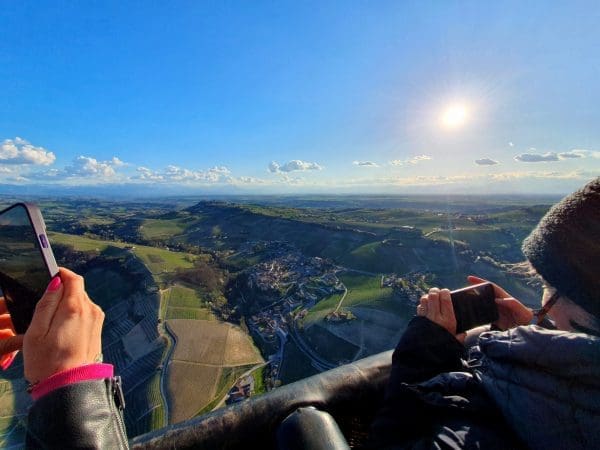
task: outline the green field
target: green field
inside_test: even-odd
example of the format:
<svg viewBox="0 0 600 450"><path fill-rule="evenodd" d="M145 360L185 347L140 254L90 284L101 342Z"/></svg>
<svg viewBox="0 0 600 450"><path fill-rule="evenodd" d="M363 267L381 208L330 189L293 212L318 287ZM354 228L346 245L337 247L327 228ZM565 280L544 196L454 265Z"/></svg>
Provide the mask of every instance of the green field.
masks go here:
<svg viewBox="0 0 600 450"><path fill-rule="evenodd" d="M319 371L312 366L310 360L297 346L292 340L288 340L285 345L283 362L280 370L279 377L283 384L288 384L306 377L319 373Z"/></svg>
<svg viewBox="0 0 600 450"><path fill-rule="evenodd" d="M164 405L162 399L160 388L161 380L161 373L156 373L152 378L148 386L148 396L150 399L154 399L159 406L151 410L150 414L150 418L151 430L157 429L163 427L167 425L167 418L166 418Z"/></svg>
<svg viewBox="0 0 600 450"><path fill-rule="evenodd" d="M266 366L261 366L253 372L251 374L254 379L254 395L258 395L266 392L266 387L264 383L265 369Z"/></svg>
<svg viewBox="0 0 600 450"><path fill-rule="evenodd" d="M178 220L160 219L145 219L139 229L143 238L149 240L168 240L180 234L185 230L186 226Z"/></svg>
<svg viewBox="0 0 600 450"><path fill-rule="evenodd" d="M369 304L383 301L390 298L393 293L391 288L381 288L380 284L381 280L381 276L371 276L348 273L340 276L340 280L344 283L348 290L348 293L343 303L344 308L360 304Z"/></svg>
<svg viewBox="0 0 600 450"><path fill-rule="evenodd" d="M305 329L303 333L307 341L310 342L312 349L328 361L335 364L344 363L352 361L359 350L359 347L344 339L339 338L331 333L326 329L318 325Z"/></svg>
<svg viewBox="0 0 600 450"><path fill-rule="evenodd" d="M100 252L110 251L110 247L115 247L121 249L127 248L142 260L153 275L160 277L162 274L174 272L177 268L188 269L194 267L193 263L197 256L187 253L170 251L165 249L139 245L133 245L122 242L108 241L81 236L53 232L49 234L49 239L53 242L72 247L75 251L102 253Z"/></svg>
<svg viewBox="0 0 600 450"><path fill-rule="evenodd" d="M365 275L348 272L339 277L348 290L348 292L341 306L344 309L359 305L371 307L386 310L393 306L393 292L392 288L380 288L381 277ZM305 328L318 321L324 319L327 314L335 310L343 294L336 293L318 302L309 312L304 320L304 324Z"/></svg>
<svg viewBox="0 0 600 450"><path fill-rule="evenodd" d="M169 307L183 307L196 308L204 305L204 303L195 290L184 286L179 285L175 285L170 288L169 303Z"/></svg>
<svg viewBox="0 0 600 450"><path fill-rule="evenodd" d="M154 276L156 275L173 272L179 268L192 268L195 256L187 253L175 252L159 248L144 246L135 246L133 251L147 266Z"/></svg>
<svg viewBox="0 0 600 450"><path fill-rule="evenodd" d="M464 229L448 231L449 230L437 231L428 236L430 239L447 241L448 243L451 239L456 242L460 242L464 245L468 245L470 249L476 252L502 252L511 249L519 249L520 244L514 236L506 231L495 229Z"/></svg>
<svg viewBox="0 0 600 450"><path fill-rule="evenodd" d="M317 303L314 307L310 309L308 313L303 320L303 326L306 327L310 326L313 323L323 319L331 312L336 308L343 294L337 293L325 298Z"/></svg>
<svg viewBox="0 0 600 450"><path fill-rule="evenodd" d="M72 247L74 250L84 252L97 252L99 253L105 251L110 245L123 248L126 244L115 242L98 240L77 235L72 235L53 232L49 232L48 236L51 243L55 242L64 245Z"/></svg>
<svg viewBox="0 0 600 450"><path fill-rule="evenodd" d="M163 318L168 319L183 319L206 320L216 320L214 315L204 301L199 295L197 291L188 287L177 284L167 289L162 292L162 297L161 308L166 308Z"/></svg>

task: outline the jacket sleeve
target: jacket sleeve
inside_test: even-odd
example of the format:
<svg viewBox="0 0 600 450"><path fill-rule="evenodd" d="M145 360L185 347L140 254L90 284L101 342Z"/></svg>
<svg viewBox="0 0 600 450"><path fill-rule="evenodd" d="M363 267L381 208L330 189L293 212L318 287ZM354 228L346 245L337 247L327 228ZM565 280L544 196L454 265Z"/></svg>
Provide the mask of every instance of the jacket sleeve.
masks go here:
<svg viewBox="0 0 600 450"><path fill-rule="evenodd" d="M80 382L59 388L37 400L29 410L26 444L27 448L60 449L78 448L101 449L129 449L122 415L124 404L120 378L114 377L104 379Z"/></svg>
<svg viewBox="0 0 600 450"><path fill-rule="evenodd" d="M465 355L465 347L451 334L447 330L426 318L422 317L415 317L410 321L406 330L400 339L392 356L392 370L388 390L401 383L415 383L424 381L444 372L461 370L462 366L461 358Z"/></svg>
<svg viewBox="0 0 600 450"><path fill-rule="evenodd" d="M392 369L384 400L371 426L368 448L392 447L398 445L412 446L410 442L418 436L427 434L426 428L430 425L424 407L418 396L408 385L425 381L439 374L462 369L461 357L465 354L464 346L444 328L423 317L414 317L401 338L392 356Z"/></svg>

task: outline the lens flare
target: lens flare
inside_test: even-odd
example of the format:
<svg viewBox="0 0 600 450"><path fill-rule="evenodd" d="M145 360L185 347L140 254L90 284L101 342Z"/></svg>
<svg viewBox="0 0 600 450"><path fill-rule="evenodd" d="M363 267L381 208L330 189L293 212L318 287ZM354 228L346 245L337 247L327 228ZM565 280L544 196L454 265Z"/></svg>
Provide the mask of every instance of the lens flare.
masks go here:
<svg viewBox="0 0 600 450"><path fill-rule="evenodd" d="M444 128L451 130L457 129L462 127L468 122L469 118L469 108L464 104L458 103L447 106L444 110L441 116L441 123Z"/></svg>

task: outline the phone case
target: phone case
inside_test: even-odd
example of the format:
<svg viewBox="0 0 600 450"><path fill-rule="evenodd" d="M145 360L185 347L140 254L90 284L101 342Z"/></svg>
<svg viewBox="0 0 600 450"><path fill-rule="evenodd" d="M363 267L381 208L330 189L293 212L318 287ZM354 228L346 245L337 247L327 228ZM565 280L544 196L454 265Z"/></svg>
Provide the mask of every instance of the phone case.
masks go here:
<svg viewBox="0 0 600 450"><path fill-rule="evenodd" d="M495 301L495 295L492 283L483 283L450 292L455 315L457 322L457 333L463 332L481 325L488 324L498 320L498 310Z"/></svg>
<svg viewBox="0 0 600 450"><path fill-rule="evenodd" d="M19 334L25 333L30 323L37 303L45 291L46 287L52 278L58 274L59 270L46 233L46 227L40 211L36 205L29 203L18 203L0 211L0 287L15 330Z"/></svg>

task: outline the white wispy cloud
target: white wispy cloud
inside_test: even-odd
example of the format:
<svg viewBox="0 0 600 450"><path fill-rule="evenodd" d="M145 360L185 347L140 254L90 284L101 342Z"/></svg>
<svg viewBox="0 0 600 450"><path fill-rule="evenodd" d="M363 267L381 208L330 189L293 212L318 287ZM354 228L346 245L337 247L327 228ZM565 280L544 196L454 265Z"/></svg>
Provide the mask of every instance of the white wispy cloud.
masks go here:
<svg viewBox="0 0 600 450"><path fill-rule="evenodd" d="M417 164L424 161L428 161L433 159L432 157L422 154L424 155L420 155L416 156L403 160L398 159L390 161L390 164L394 166L400 166L408 164L413 165Z"/></svg>
<svg viewBox="0 0 600 450"><path fill-rule="evenodd" d="M495 165L499 164L499 162L491 159L489 158L483 158L475 160L475 163L478 165Z"/></svg>
<svg viewBox="0 0 600 450"><path fill-rule="evenodd" d="M266 180L254 177L246 176L240 176L234 180L234 184L255 185L261 185L270 184L270 182Z"/></svg>
<svg viewBox="0 0 600 450"><path fill-rule="evenodd" d="M5 139L0 146L0 164L23 165L30 165L47 166L53 164L56 159L54 153L45 149L45 148L33 145L24 139L17 137L14 139Z"/></svg>
<svg viewBox="0 0 600 450"><path fill-rule="evenodd" d="M230 170L224 166L217 166L204 170L192 170L173 165L169 165L164 170L160 171L153 170L143 166L136 169L137 175L131 178L135 180L171 183L178 183L176 182L191 184L197 183L198 184L225 183L230 181Z"/></svg>
<svg viewBox="0 0 600 450"><path fill-rule="evenodd" d="M545 179L568 180L587 180L599 175L598 174L588 170L584 170L575 170L566 172L552 171L532 171L520 172L516 171L493 174L485 175L495 181L503 181L521 179Z"/></svg>
<svg viewBox="0 0 600 450"><path fill-rule="evenodd" d="M515 156L514 160L521 162L554 162L562 160L579 159L589 157L597 158L600 157L600 152L581 149L572 149L572 150L561 152L547 152L542 154L540 153L529 152L520 154ZM529 150L535 150L534 148Z"/></svg>
<svg viewBox="0 0 600 450"><path fill-rule="evenodd" d="M582 152L577 150L570 150L572 151L562 152L558 154L558 155L560 159L571 159L584 158L586 154Z"/></svg>
<svg viewBox="0 0 600 450"><path fill-rule="evenodd" d="M324 168L315 162L308 162L300 160L292 160L282 165L275 161L271 162L268 167L269 172L274 173L302 171L311 171L316 170L320 171Z"/></svg>
<svg viewBox="0 0 600 450"><path fill-rule="evenodd" d="M353 165L364 167L376 168L380 166L376 163L371 161L353 161Z"/></svg>
<svg viewBox="0 0 600 450"><path fill-rule="evenodd" d="M539 162L550 162L559 161L559 155L555 152L547 152L543 154L537 153L523 153L515 156L514 159L515 161L532 163Z"/></svg>
<svg viewBox="0 0 600 450"><path fill-rule="evenodd" d="M564 152L559 155L559 156L566 155L579 155L584 158L589 157L593 158L600 159L600 151L597 151L585 149L573 149L568 152ZM570 156L566 156L567 158Z"/></svg>
<svg viewBox="0 0 600 450"><path fill-rule="evenodd" d="M599 174L589 170L575 170L570 172L547 171L511 171L488 174L475 174L471 173L450 175L422 175L406 177L348 178L342 181L333 183L337 186L350 188L386 187L405 187L409 188L422 187L432 188L446 186L454 186L460 189L469 189L469 187L485 185L489 187L489 183L494 183L498 186L505 182L522 180L526 182L561 181L578 182L585 183Z"/></svg>

